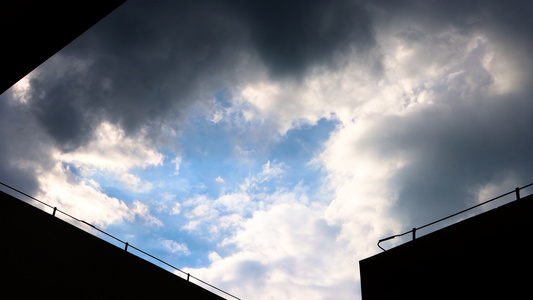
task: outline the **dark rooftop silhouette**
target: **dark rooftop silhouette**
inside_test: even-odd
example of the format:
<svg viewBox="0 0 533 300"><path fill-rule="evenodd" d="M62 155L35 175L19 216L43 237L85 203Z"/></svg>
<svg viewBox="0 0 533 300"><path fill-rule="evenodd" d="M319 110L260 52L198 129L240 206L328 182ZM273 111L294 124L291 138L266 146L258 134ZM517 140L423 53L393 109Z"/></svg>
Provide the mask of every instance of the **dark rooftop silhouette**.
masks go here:
<svg viewBox="0 0 533 300"><path fill-rule="evenodd" d="M49 58L126 1L123 0L89 1L90 0L62 1L16 0L14 1L1 1L0 8L2 15L0 22L0 36L4 42L2 49L3 58L0 85L0 95L21 79Z"/></svg>
<svg viewBox="0 0 533 300"><path fill-rule="evenodd" d="M50 214L0 191L0 198L4 214L0 222L0 229L2 244L0 267L4 276L2 280L3 293L21 299L37 296L44 297L48 295L63 298L89 298L93 299L106 298L125 299L129 298L158 299L181 299L185 298L202 299L224 299L218 295L147 261L131 253L125 248L120 248L66 222L55 216L56 209Z"/></svg>
<svg viewBox="0 0 533 300"><path fill-rule="evenodd" d="M533 195L530 195L423 236L379 254L360 261L361 287L363 300L384 299L508 299L529 298L531 276L530 271L533 266L533 260L528 245L533 223L532 215L533 209ZM520 196L517 189L516 195Z"/></svg>

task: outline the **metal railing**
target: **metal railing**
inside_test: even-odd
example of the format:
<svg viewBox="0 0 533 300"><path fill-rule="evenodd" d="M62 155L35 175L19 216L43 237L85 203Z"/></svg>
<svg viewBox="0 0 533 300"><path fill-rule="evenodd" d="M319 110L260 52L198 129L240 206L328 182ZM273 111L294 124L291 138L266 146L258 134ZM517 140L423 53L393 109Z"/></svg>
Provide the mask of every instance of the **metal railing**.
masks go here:
<svg viewBox="0 0 533 300"><path fill-rule="evenodd" d="M192 282L191 278L200 283L210 288L222 293L235 299L241 300L241 299L204 281L164 261L132 245L127 242L123 241L116 237L108 233L85 221L77 218L46 203L36 198L21 191L1 182L0 181L0 185L27 197L43 205L52 209L52 215L55 216L57 212L61 213L66 216L76 221L84 224L124 245L124 250L128 252L128 248L134 249L143 254L169 267L174 270L186 275L188 282Z"/></svg>
<svg viewBox="0 0 533 300"><path fill-rule="evenodd" d="M456 216L486 204L514 193L516 194L516 200L520 200L520 190L524 189L528 187L533 186L533 183L520 187L515 188L514 190L496 197L478 204L443 218L437 220L422 226L413 228L413 229L403 233L390 236L379 240L377 246L384 251L386 250L380 246L380 243L399 237L406 235L410 233L412 234L412 240L416 240L416 234L417 230L423 229Z"/></svg>

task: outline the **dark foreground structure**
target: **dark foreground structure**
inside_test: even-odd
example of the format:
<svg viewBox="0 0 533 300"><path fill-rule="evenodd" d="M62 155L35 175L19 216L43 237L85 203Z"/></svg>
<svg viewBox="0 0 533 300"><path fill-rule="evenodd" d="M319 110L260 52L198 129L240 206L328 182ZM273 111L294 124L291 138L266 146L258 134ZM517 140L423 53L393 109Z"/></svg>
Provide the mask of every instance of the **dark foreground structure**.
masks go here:
<svg viewBox="0 0 533 300"><path fill-rule="evenodd" d="M0 94L4 92L26 75L87 30L125 2L125 0L112 0L100 1L84 0L68 1L16 0L3 0L0 4L0 10L2 14L0 18L0 37L3 43L2 52L2 70L0 77Z"/></svg>
<svg viewBox="0 0 533 300"><path fill-rule="evenodd" d="M203 288L105 241L31 205L0 191L0 201L3 213L0 219L0 230L1 252L0 268L2 276L0 298L5 299L45 299L49 298L62 299L224 299Z"/></svg>
<svg viewBox="0 0 533 300"><path fill-rule="evenodd" d="M533 238L533 196L525 197L416 239L369 258L360 261L361 285L363 300L384 299L531 299L532 270L533 262L531 246Z"/></svg>

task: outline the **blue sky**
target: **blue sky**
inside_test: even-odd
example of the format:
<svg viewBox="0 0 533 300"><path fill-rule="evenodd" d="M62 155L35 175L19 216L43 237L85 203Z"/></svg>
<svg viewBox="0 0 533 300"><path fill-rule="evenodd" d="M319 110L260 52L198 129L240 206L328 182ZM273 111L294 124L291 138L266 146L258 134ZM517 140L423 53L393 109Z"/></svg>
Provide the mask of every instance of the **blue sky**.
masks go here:
<svg viewBox="0 0 533 300"><path fill-rule="evenodd" d="M99 182L106 182L100 185L106 194L130 202L143 198L155 204L165 197L171 198L173 202L183 203L193 197L201 195L213 199L241 191L241 186L247 179L261 173L267 165L281 170L279 176L261 182L261 186L254 187L252 192L268 193L280 188L291 189L298 185L304 186L309 194L318 197L320 181L324 173L319 166L313 165L311 161L315 155L321 151L324 142L335 127L336 120L321 119L316 125L304 125L299 128L292 129L283 136L278 138L269 145L265 145L260 141L245 142L235 142L239 137L254 134L229 122L214 122L206 118L196 118L189 121L177 138L181 150L177 153L165 152L162 165L136 170L132 174L158 184L147 193L130 193L118 182L106 178L105 174L95 174L94 179ZM207 244L215 244L210 239L204 240L185 230L175 231L175 226L169 229L161 228L157 234L182 240L188 245L194 245L194 255L179 258L189 262L201 261L198 266L204 266L206 258ZM183 220L176 216L168 216L166 211L158 215L177 226L185 226ZM242 149L250 154L242 156ZM175 162L176 157L180 157L179 163ZM215 242L220 242L220 238L215 238Z"/></svg>
<svg viewBox="0 0 533 300"><path fill-rule="evenodd" d="M532 182L533 174L532 149L533 48L531 16L533 6L523 1L468 3L456 1L306 1L306 6L297 1L155 1L130 0L0 96L0 180L84 220L153 255L243 299L356 299L361 297L358 261L380 252L376 245L378 239L417 227Z"/></svg>
<svg viewBox="0 0 533 300"><path fill-rule="evenodd" d="M75 164L64 163L81 180L93 180L98 183L103 194L122 200L130 207L136 201L140 201L148 205L152 215L164 224L148 231L141 228L145 223L112 224L107 231L112 234L134 245L138 243L157 246L148 246L146 251L178 267L206 267L209 263L208 255L223 239L229 233L237 228L232 228L221 234L209 234L208 228L188 229L189 219L185 215L195 208L190 200L198 197L212 202L216 199L232 194L245 192L252 197L262 198L266 194L271 194L281 189L291 190L297 187L303 190L309 201L327 201L320 191L324 174L322 167L311 160L323 150L325 142L338 123L335 119L320 119L314 124L303 124L291 129L284 134L273 137L268 143L264 143L260 137L249 137L256 134L253 128L242 127L242 117L238 113L225 119L214 121L211 116L194 116L186 120L174 138L179 146L177 150L164 147L156 150L164 156L160 164L142 168L134 168L128 173L153 184L151 188L139 191L129 188L113 175L108 172L97 171L89 176L83 176ZM227 110L232 106L224 97L222 92L213 95L215 105ZM181 246L173 252L169 245L170 241ZM245 211L242 218L251 218L252 211ZM249 187L242 187L250 182L260 181ZM269 169L273 172L271 176L265 175ZM223 216L225 211L218 211L219 216ZM179 207L179 213L176 212L176 203ZM164 239L169 242L161 244Z"/></svg>

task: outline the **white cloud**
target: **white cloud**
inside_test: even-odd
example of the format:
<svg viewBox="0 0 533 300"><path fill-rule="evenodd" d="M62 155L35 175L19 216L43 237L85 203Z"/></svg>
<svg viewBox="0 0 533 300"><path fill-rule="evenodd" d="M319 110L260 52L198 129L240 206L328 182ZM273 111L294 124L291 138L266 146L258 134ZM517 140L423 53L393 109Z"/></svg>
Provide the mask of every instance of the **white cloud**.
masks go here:
<svg viewBox="0 0 533 300"><path fill-rule="evenodd" d="M282 163L275 164L268 161L262 166L262 172L254 176L251 176L245 179L243 183L240 187L242 191L251 191L255 189L262 190L264 183L277 179L281 178L285 171L285 165Z"/></svg>
<svg viewBox="0 0 533 300"><path fill-rule="evenodd" d="M180 214L181 210L182 210L181 205L179 202L177 202L172 206L171 213L172 215L176 215Z"/></svg>
<svg viewBox="0 0 533 300"><path fill-rule="evenodd" d="M174 175L179 175L179 172L182 161L182 157L181 156L177 156L170 162L173 163L175 166L175 170Z"/></svg>
<svg viewBox="0 0 533 300"><path fill-rule="evenodd" d="M278 133L283 135L295 125L300 120L306 123L313 124L322 117L329 117L329 112L317 99L316 90L312 90L312 86L314 82L307 82L301 87L294 86L290 83L285 83L262 81L251 83L241 89L241 101L244 110L243 113L247 121L268 120L274 124Z"/></svg>
<svg viewBox="0 0 533 300"><path fill-rule="evenodd" d="M219 122L223 119L224 115L224 112L222 110L218 110L214 112L210 119L211 122L215 124Z"/></svg>
<svg viewBox="0 0 533 300"><path fill-rule="evenodd" d="M188 221L181 229L193 232L198 236L203 236L210 240L227 244L228 240L223 238L230 236L242 227L244 222L257 212L267 210L274 205L287 204L303 204L308 205L310 201L306 194L307 188L299 183L290 189L284 188L277 188L273 191L266 191L263 185L271 185L271 180L282 179L285 172L283 164L276 164L268 161L264 164L260 173L251 175L244 179L243 183L239 185L236 191L226 193L216 198L212 198L204 194L194 196L181 203L179 207L181 213Z"/></svg>
<svg viewBox="0 0 533 300"><path fill-rule="evenodd" d="M30 82L34 72L32 72L18 81L17 83L13 85L11 89L13 90L14 96L13 94L13 99L20 102L21 103L26 104L28 103L27 94L30 89Z"/></svg>
<svg viewBox="0 0 533 300"><path fill-rule="evenodd" d="M119 180L124 184L126 188L134 192L140 193L145 192L152 190L153 186L150 182L145 181L139 177L134 175L130 173L123 173L118 176Z"/></svg>
<svg viewBox="0 0 533 300"><path fill-rule="evenodd" d="M193 216L194 217L198 217L211 218L210 216L214 214L210 207L206 204L200 204L194 208L191 212Z"/></svg>
<svg viewBox="0 0 533 300"><path fill-rule="evenodd" d="M514 174L510 173L500 180L488 183L479 188L478 187L476 203L471 203L472 206L492 199L499 196L511 192L513 187L516 187L516 183L521 181ZM516 193L512 193L509 195L493 201L491 204L484 205L480 207L480 211L486 211L491 209L502 205L510 201L516 200Z"/></svg>
<svg viewBox="0 0 533 300"><path fill-rule="evenodd" d="M186 244L176 242L176 241L165 239L161 241L161 243L165 248L168 251L175 254L186 255L186 256L190 255L190 252Z"/></svg>
<svg viewBox="0 0 533 300"><path fill-rule="evenodd" d="M117 172L123 172L135 167L146 167L152 165L161 165L163 157L161 154L147 146L147 143L140 137L136 139L125 136L124 131L110 123L104 122L95 131L94 138L86 145L81 147L74 152L64 153L57 153L57 158L63 161L97 168Z"/></svg>
<svg viewBox="0 0 533 300"><path fill-rule="evenodd" d="M209 239L220 239L222 233L233 232L240 224L244 217L255 205L250 202L250 196L243 193L236 193L234 194L227 194L213 200L205 195L199 195L185 201L180 207L184 212L184 216L190 220L181 228L186 230L193 231L199 235L208 233Z"/></svg>
<svg viewBox="0 0 533 300"><path fill-rule="evenodd" d="M208 257L211 262L215 262L221 259L220 255L216 252L212 251L214 252L209 253Z"/></svg>
<svg viewBox="0 0 533 300"><path fill-rule="evenodd" d="M138 218L143 221L143 223L147 226L155 226L160 227L158 226L163 226L163 223L158 219L152 215L151 214L147 205L139 201L134 201L132 206L131 209L131 213L132 213L134 217Z"/></svg>
<svg viewBox="0 0 533 300"><path fill-rule="evenodd" d="M56 206L61 210L76 218L83 220L102 229L104 229L111 224L127 221L133 222L136 219L140 221L146 226L163 226L162 222L151 214L147 205L135 200L131 206L116 198L107 196L100 188L99 184L93 180L83 180L72 173L69 167L57 162L52 169L47 169L46 172L40 171L42 175L38 178L40 186L41 192L37 194L36 198L52 206Z"/></svg>
<svg viewBox="0 0 533 300"><path fill-rule="evenodd" d="M218 210L214 207L212 199L205 195L197 195L197 196L190 198L183 202L180 206L184 216L190 221L182 227L182 229L199 232L209 232L209 227L213 226L209 223L217 218L219 214Z"/></svg>
<svg viewBox="0 0 533 300"><path fill-rule="evenodd" d="M243 193L233 193L231 194L227 194L223 195L215 200L214 205L219 208L223 211L228 212L233 212L243 215L250 205L251 199L250 195Z"/></svg>
<svg viewBox="0 0 533 300"><path fill-rule="evenodd" d="M350 255L345 251L344 243L336 240L337 228L328 225L323 216L323 208L311 208L296 202L272 205L268 210L255 212L252 218L245 221L242 227L225 245L234 244L238 249L233 255L222 258L217 254L209 255L212 265L208 268L184 270L215 284L243 298L258 297L281 299L324 299L333 294L337 295L335 299L353 299L358 288L355 279L357 275L356 260L351 263L346 261Z"/></svg>
<svg viewBox="0 0 533 300"><path fill-rule="evenodd" d="M127 220L132 219L132 213L127 205L118 199L108 196L102 192L96 187L90 183L84 182L78 182L67 179L70 175L70 169L62 167L58 162L53 168L48 170L39 177L39 181L42 192L38 194L36 198L41 200L50 205L55 206L69 214L92 224L98 227L104 228L110 224Z"/></svg>
<svg viewBox="0 0 533 300"><path fill-rule="evenodd" d="M332 135L326 146L326 150L320 156L321 160L328 172L328 182L335 195L334 199L326 210L326 218L330 224L340 224L342 229L339 238L345 241L355 251L360 259L376 253L375 242L395 230L401 228L387 212L397 198L396 191L387 183L397 170L401 169L406 162L403 157L388 156L381 156L365 139L374 133L373 127L355 122L344 127Z"/></svg>
<svg viewBox="0 0 533 300"><path fill-rule="evenodd" d="M63 153L59 151L55 151L54 158L61 161L73 164L79 168L86 177L99 171L103 171L108 172L121 182L129 189L136 192L145 192L151 190L152 184L128 172L135 167L144 168L150 166L162 165L163 155L148 146L147 142L141 137L134 138L126 136L123 130L109 123L103 122L95 131L94 138L88 144L68 153Z"/></svg>

